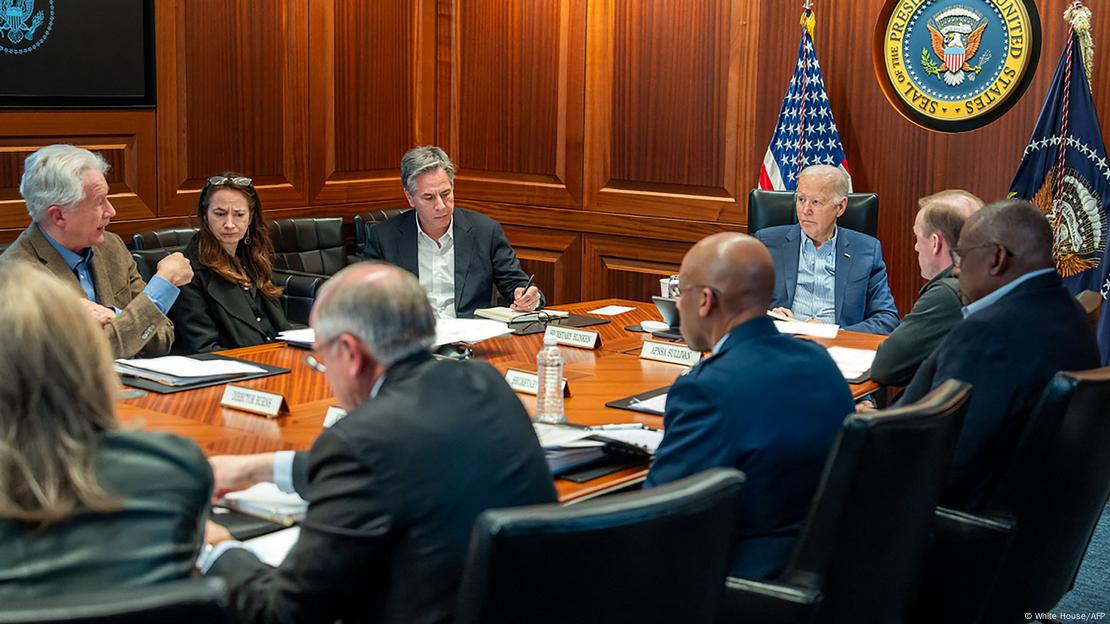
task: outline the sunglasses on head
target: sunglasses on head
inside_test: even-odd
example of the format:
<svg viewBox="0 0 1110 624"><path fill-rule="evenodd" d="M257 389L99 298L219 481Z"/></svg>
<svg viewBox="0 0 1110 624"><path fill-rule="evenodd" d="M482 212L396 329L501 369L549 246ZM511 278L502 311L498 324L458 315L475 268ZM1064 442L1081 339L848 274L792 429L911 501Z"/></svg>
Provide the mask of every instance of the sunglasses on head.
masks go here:
<svg viewBox="0 0 1110 624"><path fill-rule="evenodd" d="M213 176L208 179L208 184L214 186L228 184L232 184L238 186L252 186L252 178L246 177Z"/></svg>

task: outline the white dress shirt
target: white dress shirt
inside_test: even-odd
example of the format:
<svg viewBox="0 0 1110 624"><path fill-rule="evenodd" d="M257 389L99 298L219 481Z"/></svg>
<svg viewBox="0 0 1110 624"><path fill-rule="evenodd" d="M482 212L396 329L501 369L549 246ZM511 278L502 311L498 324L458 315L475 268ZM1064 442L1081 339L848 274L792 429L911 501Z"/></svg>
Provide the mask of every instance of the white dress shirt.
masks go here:
<svg viewBox="0 0 1110 624"><path fill-rule="evenodd" d="M454 278L455 262L454 261L453 218L446 232L437 241L426 234L420 225L418 218L417 238L419 282L426 292L436 318L456 318Z"/></svg>

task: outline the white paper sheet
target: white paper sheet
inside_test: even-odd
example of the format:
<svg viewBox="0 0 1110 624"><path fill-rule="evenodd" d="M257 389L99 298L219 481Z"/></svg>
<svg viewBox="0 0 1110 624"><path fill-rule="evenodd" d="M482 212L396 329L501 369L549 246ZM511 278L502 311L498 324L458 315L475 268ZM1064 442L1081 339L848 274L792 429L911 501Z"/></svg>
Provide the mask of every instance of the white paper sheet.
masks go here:
<svg viewBox="0 0 1110 624"><path fill-rule="evenodd" d="M199 360L183 356L165 356L156 358L144 359L118 359L117 362L136 368L172 376L185 378L241 374L264 373L265 369L244 362L220 359L208 360Z"/></svg>
<svg viewBox="0 0 1110 624"><path fill-rule="evenodd" d="M292 527L244 541L244 545L256 555L262 562L275 567L280 565L299 538L300 526Z"/></svg>
<svg viewBox="0 0 1110 624"><path fill-rule="evenodd" d="M826 349L841 371L846 380L856 379L869 370L876 354L876 350L846 348L842 347L831 347Z"/></svg>
<svg viewBox="0 0 1110 624"><path fill-rule="evenodd" d="M261 482L249 488L226 494L219 503L241 512L269 519L275 522L288 524L289 522L303 518L309 504L296 493L281 492L273 482Z"/></svg>
<svg viewBox="0 0 1110 624"><path fill-rule="evenodd" d="M831 339L836 337L839 330L839 326L834 324L814 323L795 321L781 321L777 320L773 322L780 333L812 336Z"/></svg>
<svg viewBox="0 0 1110 624"><path fill-rule="evenodd" d="M655 453L663 438L663 432L660 430L646 429L615 430L595 432L597 437L619 441L644 449L653 454Z"/></svg>
<svg viewBox="0 0 1110 624"><path fill-rule="evenodd" d="M664 393L645 400L638 401L629 406L636 410L660 415L664 414L667 395L668 394Z"/></svg>
<svg viewBox="0 0 1110 624"><path fill-rule="evenodd" d="M286 330L278 333L278 339L289 342L293 342L311 345L315 343L315 332L313 328L301 328L303 329Z"/></svg>
<svg viewBox="0 0 1110 624"><path fill-rule="evenodd" d="M511 333L511 329L503 322L484 319L451 319L438 319L436 325L436 346L458 342L473 344L484 340Z"/></svg>
<svg viewBox="0 0 1110 624"><path fill-rule="evenodd" d="M591 314L605 316L613 316L632 311L636 308L632 307L617 305L609 305L603 307L588 311L587 314Z"/></svg>
<svg viewBox="0 0 1110 624"><path fill-rule="evenodd" d="M593 434L595 432L585 429L561 426L542 423L533 423L536 434L540 442L541 446L548 449L560 447L566 445L573 444Z"/></svg>

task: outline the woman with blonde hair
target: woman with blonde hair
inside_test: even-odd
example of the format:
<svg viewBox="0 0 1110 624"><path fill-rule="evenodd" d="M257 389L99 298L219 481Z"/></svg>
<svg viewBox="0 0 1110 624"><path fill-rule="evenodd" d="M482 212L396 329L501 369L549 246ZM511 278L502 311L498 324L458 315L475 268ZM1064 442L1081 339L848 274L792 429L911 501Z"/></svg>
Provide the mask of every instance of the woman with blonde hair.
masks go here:
<svg viewBox="0 0 1110 624"><path fill-rule="evenodd" d="M194 442L171 434L122 429L116 420L115 405L119 384L114 372L108 344L102 332L71 291L60 280L29 263L0 263L0 428L0 598L26 597L150 584L187 577L192 572L201 543L213 478L205 457Z"/></svg>
<svg viewBox="0 0 1110 624"><path fill-rule="evenodd" d="M234 172L225 172L208 179L199 196L196 216L201 228L183 251L194 271L194 279L183 288L169 315L175 326L175 351L188 354L256 345L274 341L278 333L290 327L279 301L282 290L272 282L273 248L268 229L262 214L261 202L251 179Z"/></svg>

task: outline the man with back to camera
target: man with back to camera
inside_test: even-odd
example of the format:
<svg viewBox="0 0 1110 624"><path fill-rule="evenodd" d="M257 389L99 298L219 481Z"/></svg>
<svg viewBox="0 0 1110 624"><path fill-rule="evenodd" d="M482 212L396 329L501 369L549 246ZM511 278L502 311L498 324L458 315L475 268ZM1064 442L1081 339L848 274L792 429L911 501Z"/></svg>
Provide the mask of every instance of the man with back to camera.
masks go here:
<svg viewBox="0 0 1110 624"><path fill-rule="evenodd" d="M968 509L980 502L998 473L1011 456L1031 411L1051 377L1061 370L1076 371L1099 367L1099 360L1093 329L1078 302L1068 294L1055 270L1052 229L1041 210L1025 200L1011 199L992 202L968 218L960 232L959 245L951 250L954 269L966 305L963 309L964 320L954 327L919 368L898 404L911 404L948 379L958 379L972 384L972 394L942 497L943 504Z"/></svg>
<svg viewBox="0 0 1110 624"><path fill-rule="evenodd" d="M103 328L111 346L114 357L157 356L169 353L175 330L166 315L179 293L178 287L192 280L192 268L181 253L169 254L158 263L156 273L149 283L144 283L129 252L120 237L105 230L116 211L108 199L109 186L104 176L110 166L101 156L71 145L57 144L41 148L26 158L20 189L32 222L0 257L4 261L25 261L40 265L59 277L81 298L86 309Z"/></svg>
<svg viewBox="0 0 1110 624"><path fill-rule="evenodd" d="M531 285L501 227L497 222L482 214L454 206L455 166L443 150L434 146L420 146L407 151L401 162L401 179L406 199L412 209L369 228L364 254L365 258L390 262L416 275L427 292L437 318L471 317L476 309L490 307L493 289L517 311L528 312L543 306L544 298L538 287Z"/></svg>
<svg viewBox="0 0 1110 624"><path fill-rule="evenodd" d="M360 263L341 270L323 286L309 320L317 335L311 364L326 376L337 401L349 414L320 433L309 452L211 457L217 495L271 479L284 491L295 491L310 502L297 542L278 569L266 565L210 524L210 543L221 542L200 564L206 573L227 579L236 622L447 622L451 617L474 520L485 509L555 502L556 495L546 461L524 407L497 370L484 361L439 361L430 354L436 322L424 290L411 274L385 263Z"/></svg>
<svg viewBox="0 0 1110 624"><path fill-rule="evenodd" d="M680 268L677 297L682 335L692 349L713 353L674 383L668 391L664 417L664 436L644 487L671 482L712 467L732 467L745 472L746 479L731 575L754 579L774 578L783 569L792 550L820 478L828 454L844 420L855 408L847 382L822 346L779 333L766 313L775 279L771 255L756 238L736 233L719 233L701 240L685 255Z"/></svg>
<svg viewBox="0 0 1110 624"><path fill-rule="evenodd" d="M753 234L771 251L777 278L771 303L774 312L800 320L839 324L844 330L887 335L898 325L899 317L889 286L879 241L869 235L836 226L836 220L847 208L849 181L846 172L828 165L813 165L799 173L796 195L797 224L764 228Z"/></svg>
<svg viewBox="0 0 1110 624"><path fill-rule="evenodd" d="M967 191L955 189L942 191L919 200L919 207L913 227L915 245L922 276L928 281L920 290L918 299L910 312L893 332L879 346L871 368L871 379L883 385L904 386L911 380L918 367L955 325L964 319L961 310L963 304L957 280L952 274L951 249L957 244L961 228L968 217L983 206L982 200Z"/></svg>

